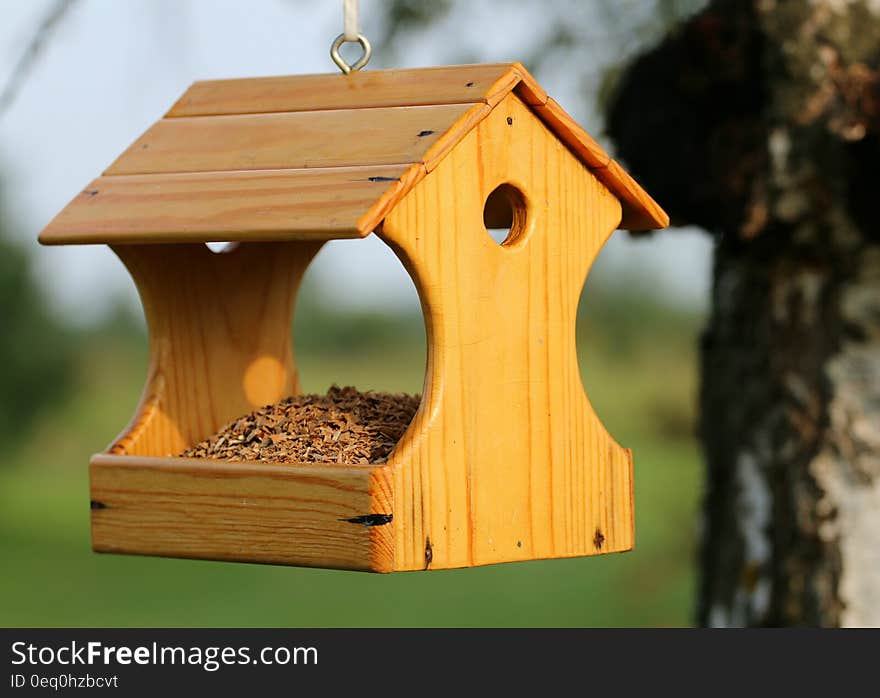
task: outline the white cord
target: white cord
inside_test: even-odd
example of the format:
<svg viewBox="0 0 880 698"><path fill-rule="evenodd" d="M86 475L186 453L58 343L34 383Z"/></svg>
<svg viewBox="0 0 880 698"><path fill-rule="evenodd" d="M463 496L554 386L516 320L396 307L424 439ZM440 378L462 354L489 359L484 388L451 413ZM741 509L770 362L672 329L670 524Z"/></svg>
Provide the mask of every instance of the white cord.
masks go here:
<svg viewBox="0 0 880 698"><path fill-rule="evenodd" d="M359 30L358 23L358 0L344 0L344 30L343 35L345 41L350 42L358 41Z"/></svg>
<svg viewBox="0 0 880 698"><path fill-rule="evenodd" d="M370 43L359 31L358 20L358 0L343 0L344 24L344 32L335 38L331 45L330 55L334 63L347 75L360 70L369 62L372 51ZM353 64L349 64L339 53L339 49L346 42L356 42L363 48L363 54Z"/></svg>

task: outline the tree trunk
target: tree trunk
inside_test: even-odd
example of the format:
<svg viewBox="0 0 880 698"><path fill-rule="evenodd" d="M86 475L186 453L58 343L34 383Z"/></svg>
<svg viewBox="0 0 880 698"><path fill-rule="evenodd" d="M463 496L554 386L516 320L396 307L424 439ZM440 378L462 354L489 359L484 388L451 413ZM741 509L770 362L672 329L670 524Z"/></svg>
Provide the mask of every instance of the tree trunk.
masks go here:
<svg viewBox="0 0 880 698"><path fill-rule="evenodd" d="M880 221L875 220L874 201L880 189L880 3L869 0L755 1L738 3L717 1L629 69L612 107L608 123L624 157L649 191L656 189L675 222L698 224L717 234L711 314L702 344L701 434L707 465L698 621L708 625L880 625Z"/></svg>

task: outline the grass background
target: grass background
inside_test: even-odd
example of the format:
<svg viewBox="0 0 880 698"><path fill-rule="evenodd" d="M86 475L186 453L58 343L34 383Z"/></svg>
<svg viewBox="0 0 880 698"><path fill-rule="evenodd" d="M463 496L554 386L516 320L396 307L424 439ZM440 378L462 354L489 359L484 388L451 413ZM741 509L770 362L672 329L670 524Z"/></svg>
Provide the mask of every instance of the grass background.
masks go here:
<svg viewBox="0 0 880 698"><path fill-rule="evenodd" d="M122 313L102 327L70 336L75 348L73 385L31 429L3 445L0 478L0 626L661 626L690 624L695 581L694 551L701 472L694 432L695 348L700 316L665 306L655 299L649 283L588 287L577 327L582 376L595 410L617 440L635 451L637 549L629 553L578 559L506 564L472 569L384 575L226 563L101 555L90 551L87 463L90 454L103 448L127 422L140 394L146 367L145 336L139 322ZM336 314L321 305L308 285L301 296L294 333L303 388L323 392L331 382L372 389L420 391L424 370L424 335L420 317Z"/></svg>

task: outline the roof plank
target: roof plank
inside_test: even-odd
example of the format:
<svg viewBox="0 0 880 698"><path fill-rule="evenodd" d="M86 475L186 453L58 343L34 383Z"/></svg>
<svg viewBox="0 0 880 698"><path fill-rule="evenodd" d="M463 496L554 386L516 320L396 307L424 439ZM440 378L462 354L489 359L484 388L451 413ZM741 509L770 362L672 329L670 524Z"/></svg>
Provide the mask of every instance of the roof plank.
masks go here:
<svg viewBox="0 0 880 698"><path fill-rule="evenodd" d="M427 151L475 105L463 104L303 112L164 119L158 122L139 138L105 171L104 175L119 175L232 170L297 169L302 168L380 165L420 162Z"/></svg>
<svg viewBox="0 0 880 698"><path fill-rule="evenodd" d="M369 234L391 206L425 171L420 164L371 167L116 176L98 178L74 199L40 234L42 244L116 244L158 242L204 242L208 241L355 238Z"/></svg>
<svg viewBox="0 0 880 698"><path fill-rule="evenodd" d="M621 228L632 230L647 230L665 228L669 223L669 217L663 210L601 146L553 99L549 98L543 106L532 106L533 110L558 138L568 146L602 183L612 191L621 201L623 209Z"/></svg>
<svg viewBox="0 0 880 698"><path fill-rule="evenodd" d="M517 68L518 64L501 63L410 69L359 71L350 75L328 74L204 81L194 83L165 116L171 118L193 116L386 107L467 103L481 101L486 102L494 96L506 94L521 78Z"/></svg>
<svg viewBox="0 0 880 698"><path fill-rule="evenodd" d="M615 161L611 160L606 168L592 170L593 174L619 198L622 204L623 214L620 226L624 230L638 231L659 229L666 228L669 224L669 216L645 190Z"/></svg>
<svg viewBox="0 0 880 698"><path fill-rule="evenodd" d="M553 99L549 98L545 105L533 107L533 109L552 132L569 146L588 168L605 168L611 159L609 154Z"/></svg>

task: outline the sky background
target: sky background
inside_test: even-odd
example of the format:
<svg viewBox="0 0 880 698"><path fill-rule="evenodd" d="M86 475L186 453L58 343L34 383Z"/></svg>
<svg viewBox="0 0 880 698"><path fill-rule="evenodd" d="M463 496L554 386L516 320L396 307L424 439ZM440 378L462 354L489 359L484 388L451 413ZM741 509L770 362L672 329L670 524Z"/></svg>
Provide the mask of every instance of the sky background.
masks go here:
<svg viewBox="0 0 880 698"><path fill-rule="evenodd" d="M75 325L98 320L121 300L137 306L136 294L126 271L105 246L42 248L34 242L41 228L164 112L194 80L337 71L328 56L329 43L342 29L342 0L299 1L290 0L79 0L55 34L11 108L0 115L0 174L7 211L17 241L33 250L36 271L56 310ZM575 3L476 0L457 3L453 12L434 26L389 46L375 45L370 68L413 67L465 62L518 60L529 55L547 23L547 13L570 12ZM710 279L711 239L696 229L674 229L636 240L623 232L615 234L598 259L594 272L606 283L630 284L691 307L704 308ZM419 307L414 288L396 258L374 235L364 240L331 242L320 254L307 275L329 302L343 307L413 309ZM613 149L603 130L595 93L605 72L640 47L608 22L595 4L577 4L578 37L589 47L591 65L571 67L562 55L535 72L538 80L605 148ZM51 2L0 0L0 87L4 84ZM652 4L643 0L620 0L615 7L627 21L644 22ZM366 36L376 36L379 0L361 0L361 25Z"/></svg>

